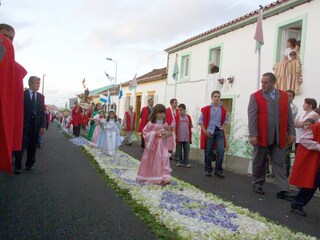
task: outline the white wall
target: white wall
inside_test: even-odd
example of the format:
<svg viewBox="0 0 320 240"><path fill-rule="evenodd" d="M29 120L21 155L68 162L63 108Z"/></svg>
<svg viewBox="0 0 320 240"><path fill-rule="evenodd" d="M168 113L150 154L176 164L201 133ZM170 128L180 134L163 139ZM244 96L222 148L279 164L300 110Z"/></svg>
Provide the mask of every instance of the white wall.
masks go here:
<svg viewBox="0 0 320 240"><path fill-rule="evenodd" d="M255 52L255 41L253 38L255 31L256 23L247 26L191 47L178 51L179 58L178 61L180 71L181 69L181 56L190 52L191 59L190 78L189 82L178 82L176 93L176 97L179 103L185 103L191 114L194 112L197 106L203 106L209 103L206 97L207 91L208 68L209 48L214 45L223 43L222 56L222 61L220 64L220 77L227 78L225 77L234 76L234 82L231 89L227 92L222 91L222 97L225 95L236 95L235 110L236 117L247 124L247 107L250 94L257 90L257 55ZM320 102L319 90L320 88L320 69L319 65L320 51L319 43L320 35L317 25L320 21L320 0L315 0L266 19L263 21L264 43L261 53L261 74L267 72L271 72L274 64L277 25L302 15L307 14L307 24L305 48L304 63L302 67L304 83L301 88L301 94L296 97L295 102L301 113L304 98L311 97ZM167 99L170 99L174 92L174 82L172 74L176 53L169 54L168 71ZM220 90L218 83L217 90Z"/></svg>
<svg viewBox="0 0 320 240"><path fill-rule="evenodd" d="M138 84L137 88L136 89L136 93L138 93L142 92L142 107L147 105L147 100L148 92L153 91L155 91L155 104L160 103L166 105L165 102L165 98L166 84L165 80L160 80L162 81L157 81L148 83ZM123 87L122 89L123 93L123 97L120 101L119 116L121 118L123 118L124 114L128 109L124 109L125 101L127 94L127 93L131 93L131 97L135 96L134 95L134 91L129 91L128 87ZM135 109L135 103L131 102L129 103L134 106Z"/></svg>

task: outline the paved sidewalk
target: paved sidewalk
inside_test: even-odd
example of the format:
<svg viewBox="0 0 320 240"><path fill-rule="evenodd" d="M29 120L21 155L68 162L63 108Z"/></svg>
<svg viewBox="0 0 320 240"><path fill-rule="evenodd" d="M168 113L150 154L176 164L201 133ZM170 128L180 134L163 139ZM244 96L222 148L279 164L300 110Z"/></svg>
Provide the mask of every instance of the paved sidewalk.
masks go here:
<svg viewBox="0 0 320 240"><path fill-rule="evenodd" d="M191 159L192 168L188 168L176 167L174 161L171 161L172 173L173 176L185 181L206 192L210 192L239 206L247 208L251 211L260 213L263 216L273 221L290 228L316 237L320 239L320 199L315 196L305 208L305 209L309 217L302 217L294 215L290 211L290 202L276 198L276 187L274 183L265 183L264 188L266 195L260 195L253 192L251 185L251 177L246 174L241 174L230 171L225 171L226 178L222 179L214 176L210 177L206 177L204 174L204 165L198 161L192 161ZM140 142L134 142L132 146L121 145L120 149L132 156L140 160L143 152L140 147ZM296 190L291 190L292 194L296 193Z"/></svg>
<svg viewBox="0 0 320 240"><path fill-rule="evenodd" d="M157 239L147 227L115 192L103 182L93 167L89 165L87 156L79 147L72 144L60 131L56 124L52 124L43 139L43 147L37 151L37 161L32 171L25 171L18 176L0 172L0 240L10 240L57 239L61 240L98 239Z"/></svg>

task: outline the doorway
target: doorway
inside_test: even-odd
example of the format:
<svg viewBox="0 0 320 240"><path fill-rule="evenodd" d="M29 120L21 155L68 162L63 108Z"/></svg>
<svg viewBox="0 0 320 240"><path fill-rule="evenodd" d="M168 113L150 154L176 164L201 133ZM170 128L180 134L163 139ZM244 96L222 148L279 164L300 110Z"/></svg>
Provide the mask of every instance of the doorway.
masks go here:
<svg viewBox="0 0 320 240"><path fill-rule="evenodd" d="M137 118L136 117L135 128L137 131L139 126L140 120L141 104L141 97L142 97L141 95L137 95L136 98L135 110Z"/></svg>

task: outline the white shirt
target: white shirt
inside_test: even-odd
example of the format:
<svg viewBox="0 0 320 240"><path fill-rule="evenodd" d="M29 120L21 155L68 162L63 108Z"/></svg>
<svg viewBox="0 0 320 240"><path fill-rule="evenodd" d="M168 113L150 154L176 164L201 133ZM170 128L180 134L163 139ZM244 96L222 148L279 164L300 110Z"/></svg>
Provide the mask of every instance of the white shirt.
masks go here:
<svg viewBox="0 0 320 240"><path fill-rule="evenodd" d="M294 50L290 48L286 48L284 52L284 56L285 56L290 60L292 60L289 54L293 51L294 51Z"/></svg>

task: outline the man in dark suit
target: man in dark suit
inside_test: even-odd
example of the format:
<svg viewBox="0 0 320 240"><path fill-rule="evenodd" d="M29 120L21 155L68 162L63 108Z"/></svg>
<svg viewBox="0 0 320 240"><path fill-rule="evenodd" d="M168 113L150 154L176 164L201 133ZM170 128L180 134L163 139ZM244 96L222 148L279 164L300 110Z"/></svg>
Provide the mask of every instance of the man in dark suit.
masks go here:
<svg viewBox="0 0 320 240"><path fill-rule="evenodd" d="M23 150L15 152L15 174L22 174L22 161L24 149L25 147L27 150L27 158L25 166L27 170L31 170L36 160L35 157L38 139L38 135L41 130L41 134L44 134L46 125L45 113L44 96L38 92L40 85L40 78L32 75L29 79L29 89L24 90L24 114L23 137L22 142L23 146Z"/></svg>
<svg viewBox="0 0 320 240"><path fill-rule="evenodd" d="M272 166L272 170L276 180L278 190L277 197L281 199L291 200L291 197L288 192L289 191L289 187L286 175L285 162L285 150L288 142L290 145L295 139L295 129L287 93L275 88L276 78L273 73L266 73L262 75L261 83L262 89L252 94L250 98L248 109L249 141L254 147L252 166L253 178L253 191L259 194L265 194L261 186L265 183L266 167L266 156L269 151Z"/></svg>

